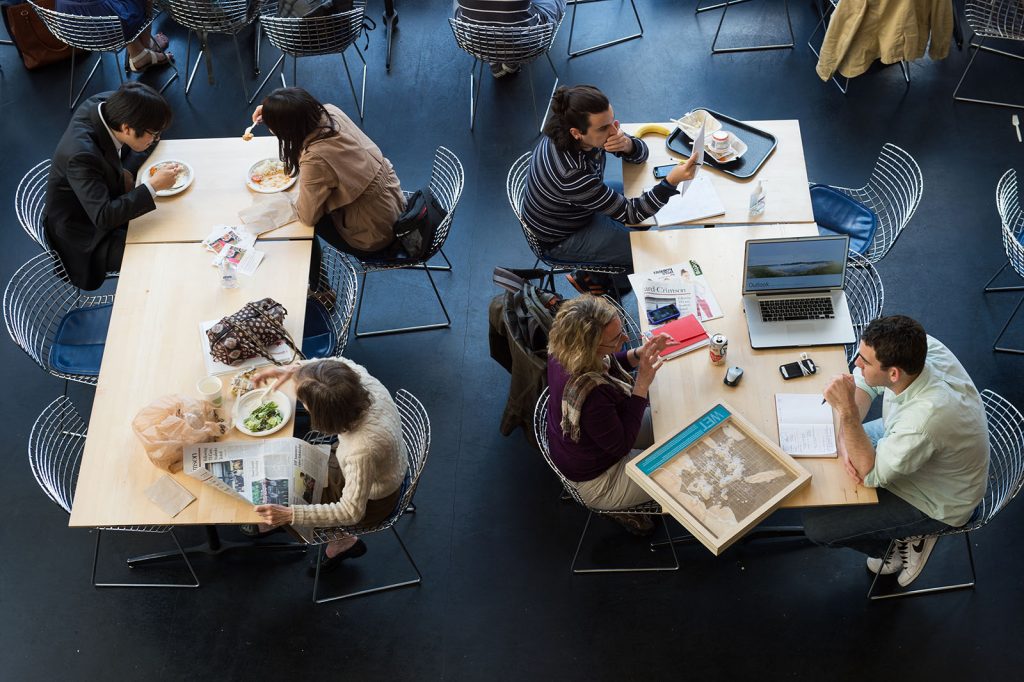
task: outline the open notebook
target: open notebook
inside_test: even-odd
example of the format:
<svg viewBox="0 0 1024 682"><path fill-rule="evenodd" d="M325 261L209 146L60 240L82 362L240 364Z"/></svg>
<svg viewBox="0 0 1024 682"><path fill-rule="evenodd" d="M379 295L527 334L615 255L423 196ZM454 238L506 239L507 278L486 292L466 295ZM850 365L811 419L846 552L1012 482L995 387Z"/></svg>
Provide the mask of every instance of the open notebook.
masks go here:
<svg viewBox="0 0 1024 682"><path fill-rule="evenodd" d="M836 435L831 405L822 402L822 394L775 394L781 448L790 456L814 456L837 457Z"/></svg>

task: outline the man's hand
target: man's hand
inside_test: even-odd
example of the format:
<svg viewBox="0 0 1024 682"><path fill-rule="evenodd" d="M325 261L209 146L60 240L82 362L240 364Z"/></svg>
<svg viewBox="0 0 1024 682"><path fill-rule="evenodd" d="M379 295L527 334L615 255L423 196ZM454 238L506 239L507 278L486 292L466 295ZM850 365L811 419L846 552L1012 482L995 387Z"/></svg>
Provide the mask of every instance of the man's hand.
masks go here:
<svg viewBox="0 0 1024 682"><path fill-rule="evenodd" d="M179 164L167 164L158 168L155 173L151 174L147 183L155 190L160 191L172 188L176 181L177 175L181 168Z"/></svg>
<svg viewBox="0 0 1024 682"><path fill-rule="evenodd" d="M847 453L843 452L842 459L843 464L849 476L858 484L863 484L863 479L859 474L851 462Z"/></svg>
<svg viewBox="0 0 1024 682"><path fill-rule="evenodd" d="M691 154L691 156L683 163L677 165L671 170L666 178L666 182L676 187L680 182L691 180L695 177L697 169L696 162L696 154Z"/></svg>
<svg viewBox="0 0 1024 682"><path fill-rule="evenodd" d="M613 122L614 128L614 132L609 136L604 145L604 149L609 152L618 153L629 154L634 151L634 146L633 139L621 131L619 120Z"/></svg>
<svg viewBox="0 0 1024 682"><path fill-rule="evenodd" d="M853 376L849 374L836 375L824 390L823 394L826 401L839 413L841 418L852 418L859 421L859 410L856 400L856 384Z"/></svg>
<svg viewBox="0 0 1024 682"><path fill-rule="evenodd" d="M294 513L291 508L275 504L268 505L259 505L254 508L255 512L260 515L263 523L275 527L292 523L294 519Z"/></svg>

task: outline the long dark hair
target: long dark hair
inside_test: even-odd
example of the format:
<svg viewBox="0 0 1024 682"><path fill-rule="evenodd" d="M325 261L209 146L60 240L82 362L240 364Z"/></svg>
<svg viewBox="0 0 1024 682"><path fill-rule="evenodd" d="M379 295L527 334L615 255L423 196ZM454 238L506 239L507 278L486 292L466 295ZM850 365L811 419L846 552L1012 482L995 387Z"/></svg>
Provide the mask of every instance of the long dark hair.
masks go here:
<svg viewBox="0 0 1024 682"><path fill-rule="evenodd" d="M608 98L595 86L583 84L569 87L565 86L559 87L552 97L550 114L544 132L561 152L578 149L579 145L570 132L570 128L576 128L585 133L589 126L589 114L603 113L610 105Z"/></svg>
<svg viewBox="0 0 1024 682"><path fill-rule="evenodd" d="M298 169L299 158L305 147L304 142L312 135L311 142L329 137L337 133L334 123L324 106L305 90L297 87L276 89L262 101L262 116L264 124L279 138L279 155L288 175L294 175Z"/></svg>

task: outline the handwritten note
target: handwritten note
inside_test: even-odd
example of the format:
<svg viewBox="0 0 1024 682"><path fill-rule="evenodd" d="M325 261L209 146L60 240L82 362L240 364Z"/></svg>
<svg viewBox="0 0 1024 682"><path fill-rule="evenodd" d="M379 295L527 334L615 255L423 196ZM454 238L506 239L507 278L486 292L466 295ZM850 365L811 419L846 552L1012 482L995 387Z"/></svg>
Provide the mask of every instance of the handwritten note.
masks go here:
<svg viewBox="0 0 1024 682"><path fill-rule="evenodd" d="M822 456L833 457L837 456L836 436L832 408L827 404L822 404L822 394L775 394L781 448L790 456Z"/></svg>

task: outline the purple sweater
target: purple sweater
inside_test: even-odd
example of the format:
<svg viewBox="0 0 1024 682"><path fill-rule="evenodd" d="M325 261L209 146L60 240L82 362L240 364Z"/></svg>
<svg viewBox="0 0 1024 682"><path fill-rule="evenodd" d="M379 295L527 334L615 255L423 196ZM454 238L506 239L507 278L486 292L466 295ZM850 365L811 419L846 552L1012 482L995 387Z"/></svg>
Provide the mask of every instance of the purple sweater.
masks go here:
<svg viewBox="0 0 1024 682"><path fill-rule="evenodd" d="M550 394L547 431L551 458L559 470L571 481L578 482L593 480L630 453L638 435L648 402L647 398L623 394L619 389L605 385L596 386L587 397L581 409L580 442L575 443L563 436L560 425L562 414L561 404L564 389L571 376L554 358L549 356L547 371ZM628 371L630 366L626 358L626 350L613 355L613 360Z"/></svg>

